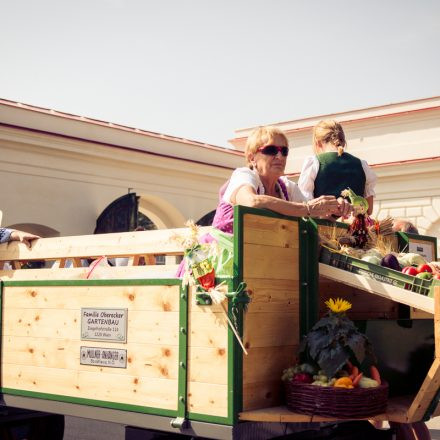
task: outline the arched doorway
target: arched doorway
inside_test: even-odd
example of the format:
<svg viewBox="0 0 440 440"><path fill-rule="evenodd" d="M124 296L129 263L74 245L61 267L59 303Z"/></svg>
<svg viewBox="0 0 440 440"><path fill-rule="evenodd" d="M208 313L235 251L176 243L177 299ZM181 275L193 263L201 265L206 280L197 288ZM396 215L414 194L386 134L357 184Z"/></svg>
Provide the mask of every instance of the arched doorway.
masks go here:
<svg viewBox="0 0 440 440"><path fill-rule="evenodd" d="M202 226L211 226L216 212L216 210L212 210L203 216L198 220L196 222L197 225Z"/></svg>

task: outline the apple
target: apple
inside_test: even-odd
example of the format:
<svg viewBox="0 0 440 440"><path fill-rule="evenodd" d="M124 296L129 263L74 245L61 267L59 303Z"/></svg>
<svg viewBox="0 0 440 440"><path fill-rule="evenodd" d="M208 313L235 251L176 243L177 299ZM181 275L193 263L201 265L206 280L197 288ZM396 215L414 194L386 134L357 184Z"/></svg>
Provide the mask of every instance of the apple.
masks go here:
<svg viewBox="0 0 440 440"><path fill-rule="evenodd" d="M433 279L440 280L440 273L436 273L433 275Z"/></svg>
<svg viewBox="0 0 440 440"><path fill-rule="evenodd" d="M416 276L418 273L417 268L416 268L413 266L407 266L402 269L402 273L413 276Z"/></svg>
<svg viewBox="0 0 440 440"><path fill-rule="evenodd" d="M432 273L432 268L427 264L420 264L417 268L417 273L429 272Z"/></svg>

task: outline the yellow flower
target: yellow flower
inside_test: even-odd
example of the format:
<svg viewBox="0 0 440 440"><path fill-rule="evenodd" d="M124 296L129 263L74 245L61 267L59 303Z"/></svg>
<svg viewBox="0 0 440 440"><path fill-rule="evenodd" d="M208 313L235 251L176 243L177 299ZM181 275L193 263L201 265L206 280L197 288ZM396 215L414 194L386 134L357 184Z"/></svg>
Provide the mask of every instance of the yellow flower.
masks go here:
<svg viewBox="0 0 440 440"><path fill-rule="evenodd" d="M348 310L352 307L351 303L341 298L338 298L335 300L331 298L329 300L325 302L325 303L330 310L335 313L342 313Z"/></svg>

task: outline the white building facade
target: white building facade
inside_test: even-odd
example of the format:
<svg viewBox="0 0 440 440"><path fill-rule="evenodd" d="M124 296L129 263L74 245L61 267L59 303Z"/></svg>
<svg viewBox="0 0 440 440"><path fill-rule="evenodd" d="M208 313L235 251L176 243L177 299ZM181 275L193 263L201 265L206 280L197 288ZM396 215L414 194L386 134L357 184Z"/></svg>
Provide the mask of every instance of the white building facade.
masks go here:
<svg viewBox="0 0 440 440"><path fill-rule="evenodd" d="M1 226L24 227L46 235L76 235L93 233L97 218L107 205L130 191L139 195L139 210L153 221L158 228L182 227L187 219L197 220L215 208L218 200L218 189L229 177L232 170L243 164L243 154L233 150L103 122L8 101L0 100L0 209L3 213Z"/></svg>

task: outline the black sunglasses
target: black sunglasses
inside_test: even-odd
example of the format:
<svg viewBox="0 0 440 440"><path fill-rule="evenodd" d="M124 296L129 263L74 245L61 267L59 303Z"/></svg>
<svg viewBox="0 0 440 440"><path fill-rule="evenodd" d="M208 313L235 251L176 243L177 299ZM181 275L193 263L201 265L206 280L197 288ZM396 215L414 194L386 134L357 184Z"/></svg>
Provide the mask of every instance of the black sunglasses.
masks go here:
<svg viewBox="0 0 440 440"><path fill-rule="evenodd" d="M289 151L289 147L285 146L267 145L268 146L263 146L258 148L257 151L260 152L265 155L275 156L280 152L284 157L288 156Z"/></svg>

